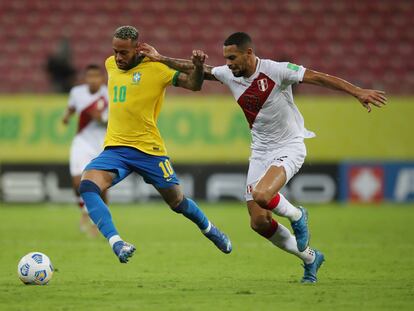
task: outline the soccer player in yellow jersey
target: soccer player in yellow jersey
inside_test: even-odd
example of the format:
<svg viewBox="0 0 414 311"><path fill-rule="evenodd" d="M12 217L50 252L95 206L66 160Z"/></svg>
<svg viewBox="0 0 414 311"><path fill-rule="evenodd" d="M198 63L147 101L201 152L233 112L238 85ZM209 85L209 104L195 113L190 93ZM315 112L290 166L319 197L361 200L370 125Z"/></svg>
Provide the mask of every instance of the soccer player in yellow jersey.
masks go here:
<svg viewBox="0 0 414 311"><path fill-rule="evenodd" d="M210 222L206 216L191 199L184 197L181 187L167 155L165 146L156 124L158 116L164 100L166 86L172 85L196 91L200 90L203 82L205 54L201 51L193 51L192 60L195 69L188 73L184 73L173 70L161 63L154 62L139 53L138 32L133 26L122 26L115 31L112 43L114 55L108 58L105 63L108 75L109 109L108 127L104 145L104 151L87 165L83 173L79 191L87 207L89 215L107 240L121 263L126 263L136 250L133 245L122 240L112 221L111 215L107 206L101 198L100 194L126 177L132 172L136 172L142 176L146 182L153 185L173 211L180 213L195 223L206 237L211 240L223 253L231 253L232 247L229 238Z"/></svg>

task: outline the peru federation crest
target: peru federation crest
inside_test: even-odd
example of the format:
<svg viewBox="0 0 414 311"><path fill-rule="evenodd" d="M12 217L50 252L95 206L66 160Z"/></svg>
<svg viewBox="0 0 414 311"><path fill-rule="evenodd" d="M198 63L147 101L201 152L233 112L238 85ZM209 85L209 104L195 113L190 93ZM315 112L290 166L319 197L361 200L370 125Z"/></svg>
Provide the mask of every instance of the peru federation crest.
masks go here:
<svg viewBox="0 0 414 311"><path fill-rule="evenodd" d="M141 73L139 72L135 72L133 73L132 82L134 84L138 84L140 82L141 78Z"/></svg>
<svg viewBox="0 0 414 311"><path fill-rule="evenodd" d="M257 81L258 87L260 91L265 92L268 88L268 83L267 78L262 78L264 79L261 79Z"/></svg>

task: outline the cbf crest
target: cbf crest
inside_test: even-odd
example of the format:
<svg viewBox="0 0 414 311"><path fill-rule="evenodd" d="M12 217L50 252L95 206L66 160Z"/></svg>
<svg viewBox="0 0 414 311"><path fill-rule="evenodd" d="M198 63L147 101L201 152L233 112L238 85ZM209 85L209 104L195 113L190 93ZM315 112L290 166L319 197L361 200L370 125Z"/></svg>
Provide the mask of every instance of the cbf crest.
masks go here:
<svg viewBox="0 0 414 311"><path fill-rule="evenodd" d="M142 74L139 72L134 72L133 75L132 80L132 84L138 84L140 82Z"/></svg>

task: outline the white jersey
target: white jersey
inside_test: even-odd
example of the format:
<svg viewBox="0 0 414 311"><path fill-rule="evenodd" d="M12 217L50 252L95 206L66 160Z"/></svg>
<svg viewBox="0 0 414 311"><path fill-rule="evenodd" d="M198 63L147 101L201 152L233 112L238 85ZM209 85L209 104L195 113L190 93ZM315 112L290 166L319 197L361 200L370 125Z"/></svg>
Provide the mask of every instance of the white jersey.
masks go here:
<svg viewBox="0 0 414 311"><path fill-rule="evenodd" d="M68 102L69 107L74 108L79 117L78 120L77 133L75 139L82 140L91 145L95 149L102 150L104 138L106 131L106 125L91 118L89 112L96 109L101 110L103 114L107 113L108 97L107 87L103 85L100 88L96 93L92 94L90 93L88 85L84 84L72 88L70 92L69 103Z"/></svg>
<svg viewBox="0 0 414 311"><path fill-rule="evenodd" d="M212 73L217 79L229 87L235 98L242 109L250 126L252 137L252 151L267 151L277 149L289 143L303 141L304 138L315 137L314 133L307 131L304 126L304 121L302 116L294 102L293 98L291 85L302 81L306 68L285 62L278 62L270 60L257 58L257 65L255 73L250 78L239 77L235 77L227 65L213 68Z"/></svg>

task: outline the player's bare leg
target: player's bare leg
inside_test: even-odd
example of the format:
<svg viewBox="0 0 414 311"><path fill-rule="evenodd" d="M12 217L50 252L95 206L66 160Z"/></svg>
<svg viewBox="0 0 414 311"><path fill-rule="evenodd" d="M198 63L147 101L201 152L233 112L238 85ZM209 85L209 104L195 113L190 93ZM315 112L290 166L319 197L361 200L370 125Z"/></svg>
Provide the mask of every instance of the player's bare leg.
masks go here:
<svg viewBox="0 0 414 311"><path fill-rule="evenodd" d="M316 282L317 278L316 274L320 266L324 260L323 254L316 250L314 250L308 247L303 251L299 251L297 247L296 239L287 228L273 219L271 211L264 209L258 205L255 201L252 200L247 202L248 211L250 216L250 220L251 228L260 235L269 240L272 244L285 251L294 255L302 260L304 264L304 275L301 282L312 283Z"/></svg>
<svg viewBox="0 0 414 311"><path fill-rule="evenodd" d="M132 244L123 241L119 235L113 223L111 214L108 207L102 198L102 192L106 191L112 184L113 180L116 176L116 174L108 171L91 169L84 172L81 179L79 190L88 208L89 215L102 234L108 241L113 251L116 255L121 263L127 263L129 258L133 255L136 249Z"/></svg>
<svg viewBox="0 0 414 311"><path fill-rule="evenodd" d="M184 196L184 195L180 185L174 185L168 188L159 188L157 189L165 201L175 213L182 214L196 224L205 236L211 241L223 252L227 254L232 251L232 247L230 239L209 221L207 217L194 201Z"/></svg>
<svg viewBox="0 0 414 311"><path fill-rule="evenodd" d="M87 232L88 230L88 226L90 221L83 200L80 195L79 191L79 187L81 179L81 178L80 174L76 176L72 176L72 186L74 190L76 197L77 203L79 207L81 214L81 216L79 225L81 233L82 232Z"/></svg>
<svg viewBox="0 0 414 311"><path fill-rule="evenodd" d="M302 208L303 207L298 208L294 206L281 194L279 192L285 184L287 180L286 172L284 166L270 166L270 167L265 174L256 185L252 192L253 199L258 205L264 209L270 210L277 215L288 218L290 221L296 237L298 249L303 252L308 247L310 236L307 223L308 218L306 209Z"/></svg>

